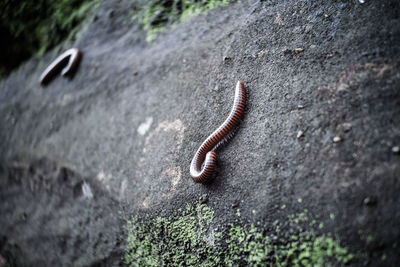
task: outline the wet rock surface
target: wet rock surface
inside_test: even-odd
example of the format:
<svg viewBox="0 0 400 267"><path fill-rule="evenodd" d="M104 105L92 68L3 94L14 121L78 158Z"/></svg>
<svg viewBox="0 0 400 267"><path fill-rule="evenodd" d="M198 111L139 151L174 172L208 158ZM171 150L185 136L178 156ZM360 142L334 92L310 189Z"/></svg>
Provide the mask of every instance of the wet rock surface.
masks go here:
<svg viewBox="0 0 400 267"><path fill-rule="evenodd" d="M145 32L130 19L130 1L103 1L95 20L76 42L84 56L73 79L56 78L44 88L38 84L39 75L57 55L50 53L39 59L32 59L7 79L0 89L1 213L0 251L3 259L14 260L21 265L116 265L122 261L124 214L167 215L189 203L205 203L216 212L212 225L221 227L234 220L239 207L242 219L249 223L260 221L267 232L276 220L284 220L287 215L307 209L325 223L322 232L332 233L350 250L365 252L367 256L352 265L393 266L399 261L400 213L399 189L400 156L392 150L400 143L400 7L397 0L360 2L351 1L241 1L181 23L160 36L150 45L145 42ZM246 113L234 138L218 152L217 169L214 182L208 185L194 184L189 175L190 161L201 142L225 119L230 110L236 81L243 80L249 92Z"/></svg>
<svg viewBox="0 0 400 267"><path fill-rule="evenodd" d="M0 222L2 226L0 232L1 237L0 250L7 263L11 266L41 266L68 265L72 262L76 265L88 265L98 262L111 264L119 261L121 256L118 251L121 225L117 202L94 181L88 181L67 167L58 165L46 158L34 159L36 158L24 159L14 159L8 166L1 165L0 177L1 215Z"/></svg>

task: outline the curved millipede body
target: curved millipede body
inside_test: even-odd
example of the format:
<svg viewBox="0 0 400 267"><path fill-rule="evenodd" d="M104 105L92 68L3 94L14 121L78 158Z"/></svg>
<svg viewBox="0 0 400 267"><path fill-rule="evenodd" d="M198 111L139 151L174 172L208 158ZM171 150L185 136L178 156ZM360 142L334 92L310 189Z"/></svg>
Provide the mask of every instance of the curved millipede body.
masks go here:
<svg viewBox="0 0 400 267"><path fill-rule="evenodd" d="M220 142L224 140L224 139L238 123L244 111L246 98L246 92L245 87L243 82L239 81L238 80L235 91L234 103L231 111L228 117L219 128L212 133L202 144L197 151L192 160L190 167L190 174L194 182L198 182L203 183L207 181L211 176L214 170L216 162L216 154L214 151Z"/></svg>
<svg viewBox="0 0 400 267"><path fill-rule="evenodd" d="M54 60L44 71L40 77L40 84L44 85L48 83L54 75L56 75L62 67L61 74L61 75L65 76L71 73L77 66L81 56L81 51L77 48L71 48L66 51Z"/></svg>

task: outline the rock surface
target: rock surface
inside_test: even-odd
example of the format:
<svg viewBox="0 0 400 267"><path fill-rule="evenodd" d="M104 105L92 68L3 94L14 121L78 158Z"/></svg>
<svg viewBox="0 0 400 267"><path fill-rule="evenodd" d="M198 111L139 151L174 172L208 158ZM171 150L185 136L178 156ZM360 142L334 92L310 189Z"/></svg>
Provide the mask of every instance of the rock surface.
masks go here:
<svg viewBox="0 0 400 267"><path fill-rule="evenodd" d="M353 265L394 266L399 262L400 214L400 157L391 148L400 145L400 3L395 0L357 2L353 1L240 1L181 23L160 36L151 45L145 42L145 32L131 20L130 1L103 1L94 21L75 43L83 52L82 62L72 80L57 76L46 88L38 84L39 75L57 55L49 53L40 59L32 59L7 79L0 89L0 126L1 186L0 251L3 259L23 265L115 265L121 263L124 249L124 216L133 214L168 215L178 208L196 203L206 194L206 205L214 209L213 227L223 227L236 219L238 208L245 223L261 222L266 231L277 221L288 215L307 209L324 223L323 232L332 234L353 251L363 251L366 256ZM244 81L248 91L247 111L234 138L218 152L215 181L207 185L193 183L189 175L190 161L201 142L225 119L232 105L234 88L238 79ZM366 198L375 199L374 204L364 205ZM341 142L333 142L334 136L340 136Z"/></svg>

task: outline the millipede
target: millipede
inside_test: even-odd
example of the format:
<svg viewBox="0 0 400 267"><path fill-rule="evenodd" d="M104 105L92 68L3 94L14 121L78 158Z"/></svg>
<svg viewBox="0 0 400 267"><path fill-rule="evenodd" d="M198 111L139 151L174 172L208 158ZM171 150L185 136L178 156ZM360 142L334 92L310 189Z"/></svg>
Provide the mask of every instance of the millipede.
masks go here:
<svg viewBox="0 0 400 267"><path fill-rule="evenodd" d="M61 73L62 77L68 75L73 72L75 68L76 68L81 57L81 53L79 49L77 48L71 48L66 51L59 56L45 69L40 77L40 81L39 79L40 84L44 85L48 83L52 77L58 73L61 68L62 68ZM66 65L65 67L63 66Z"/></svg>
<svg viewBox="0 0 400 267"><path fill-rule="evenodd" d="M227 119L209 136L206 139L201 145L195 154L191 162L190 169L190 174L194 182L203 183L209 181L214 171L216 163L217 155L215 151L218 146L229 134L233 129L239 123L240 119L244 112L246 97L246 90L243 82L238 81L236 86L233 106Z"/></svg>

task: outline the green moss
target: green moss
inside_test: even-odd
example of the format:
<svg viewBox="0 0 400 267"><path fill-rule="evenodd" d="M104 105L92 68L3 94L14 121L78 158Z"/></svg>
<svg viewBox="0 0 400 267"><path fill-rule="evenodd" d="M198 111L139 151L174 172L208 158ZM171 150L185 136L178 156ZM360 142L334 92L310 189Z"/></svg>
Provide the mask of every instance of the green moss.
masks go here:
<svg viewBox="0 0 400 267"><path fill-rule="evenodd" d="M307 211L298 214L288 216L288 220L283 223L278 223L275 227L274 232L267 236L263 235L262 230L252 225L248 228L240 226L235 226L231 225L228 241L228 251L224 263L228 266L235 266L239 263L242 263L253 266L263 266L267 265L282 266L325 266L331 264L346 264L354 258L354 255L344 248L335 240L331 237L323 235L318 236L311 228L306 231L302 228L301 224L307 221L309 216Z"/></svg>
<svg viewBox="0 0 400 267"><path fill-rule="evenodd" d="M217 250L207 238L210 234L214 242L219 242L222 235L213 233L213 230L209 230L213 217L213 210L204 205L200 205L194 208L188 204L184 213L175 220L162 217L140 221L136 217L127 224L128 240L127 252L125 256L125 263L130 266L179 266L185 263L191 266L214 266L219 263L220 257Z"/></svg>
<svg viewBox="0 0 400 267"><path fill-rule="evenodd" d="M240 209L237 209L236 212L236 216L240 217L241 216Z"/></svg>
<svg viewBox="0 0 400 267"><path fill-rule="evenodd" d="M371 244L374 240L374 237L372 235L368 235L366 239L367 244Z"/></svg>
<svg viewBox="0 0 400 267"><path fill-rule="evenodd" d="M199 14L204 13L214 8L226 6L231 0L171 0L167 1L163 0L149 0L133 10L133 17L141 23L147 32L147 41L149 42L153 40L160 32L164 31L166 27L188 19Z"/></svg>
<svg viewBox="0 0 400 267"><path fill-rule="evenodd" d="M263 266L267 265L280 266L317 266L342 265L352 261L355 256L339 244L339 242L329 235L319 235L315 233L313 228L309 226L310 216L307 210L297 214L288 215L288 219L275 223L274 229L266 233L260 224L247 226L236 223L225 226L224 231L211 228L214 216L214 211L205 205L199 205L195 207L187 205L186 209L180 210L171 218L161 217L140 219L136 217L127 223L128 236L125 259L125 263L130 266L180 266L184 265L197 266L236 266L240 265L253 266ZM317 220L312 220L313 224L317 227Z"/></svg>

